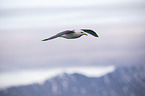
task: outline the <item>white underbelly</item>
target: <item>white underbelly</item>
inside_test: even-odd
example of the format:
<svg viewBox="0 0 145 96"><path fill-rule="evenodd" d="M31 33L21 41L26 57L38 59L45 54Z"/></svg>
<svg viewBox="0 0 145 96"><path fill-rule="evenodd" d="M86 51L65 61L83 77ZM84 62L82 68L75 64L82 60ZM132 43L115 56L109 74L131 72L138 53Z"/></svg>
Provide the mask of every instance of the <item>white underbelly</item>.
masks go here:
<svg viewBox="0 0 145 96"><path fill-rule="evenodd" d="M65 34L60 37L69 38L75 38L80 36L80 34L72 33L68 34Z"/></svg>

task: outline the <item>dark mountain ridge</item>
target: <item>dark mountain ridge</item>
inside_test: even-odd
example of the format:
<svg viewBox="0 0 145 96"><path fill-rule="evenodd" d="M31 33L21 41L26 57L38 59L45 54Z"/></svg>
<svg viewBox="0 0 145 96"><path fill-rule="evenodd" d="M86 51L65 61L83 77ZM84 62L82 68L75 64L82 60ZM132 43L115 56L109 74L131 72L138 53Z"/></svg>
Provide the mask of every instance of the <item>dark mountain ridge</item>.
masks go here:
<svg viewBox="0 0 145 96"><path fill-rule="evenodd" d="M42 84L34 84L22 86L8 88L8 89L0 91L0 96L145 96L145 67L143 66L134 66L130 67L119 67L113 72L98 78L92 77L87 77L81 74L76 74L78 73L72 74L67 74L65 73L61 75L59 75L53 78L47 80Z"/></svg>

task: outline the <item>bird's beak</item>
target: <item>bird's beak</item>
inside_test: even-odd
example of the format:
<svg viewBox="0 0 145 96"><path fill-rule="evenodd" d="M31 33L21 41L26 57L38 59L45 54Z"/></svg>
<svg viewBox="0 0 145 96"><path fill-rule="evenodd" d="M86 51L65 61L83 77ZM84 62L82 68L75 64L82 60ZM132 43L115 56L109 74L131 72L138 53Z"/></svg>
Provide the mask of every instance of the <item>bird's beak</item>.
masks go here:
<svg viewBox="0 0 145 96"><path fill-rule="evenodd" d="M88 36L89 35L85 33L82 35L84 35Z"/></svg>

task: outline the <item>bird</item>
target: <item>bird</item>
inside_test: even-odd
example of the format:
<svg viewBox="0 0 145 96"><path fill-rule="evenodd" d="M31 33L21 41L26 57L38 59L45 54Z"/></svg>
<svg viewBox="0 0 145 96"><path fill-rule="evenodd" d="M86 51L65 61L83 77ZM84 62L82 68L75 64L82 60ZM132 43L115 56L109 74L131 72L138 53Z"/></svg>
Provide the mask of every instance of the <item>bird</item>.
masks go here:
<svg viewBox="0 0 145 96"><path fill-rule="evenodd" d="M76 29L72 30L66 30L56 34L56 35L50 37L46 39L41 40L44 41L51 40L56 38L61 37L68 39L75 39L80 37L84 35L88 36L88 34L86 33L88 33L94 36L95 37L99 37L93 30L89 29Z"/></svg>

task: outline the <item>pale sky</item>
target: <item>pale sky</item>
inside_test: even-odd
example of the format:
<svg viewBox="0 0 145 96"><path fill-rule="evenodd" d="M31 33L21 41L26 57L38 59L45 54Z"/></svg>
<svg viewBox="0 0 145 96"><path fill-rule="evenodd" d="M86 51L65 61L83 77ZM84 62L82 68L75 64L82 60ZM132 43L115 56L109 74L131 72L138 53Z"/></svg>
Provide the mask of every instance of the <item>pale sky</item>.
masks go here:
<svg viewBox="0 0 145 96"><path fill-rule="evenodd" d="M110 4L123 3L134 3L145 2L144 0L0 0L0 9L4 9L17 8L24 8L31 7L29 8L34 7L78 7L83 6L98 5Z"/></svg>
<svg viewBox="0 0 145 96"><path fill-rule="evenodd" d="M0 51L1 63L0 67L1 71L8 70L12 70L24 68L43 67L47 66L48 67L55 65L56 66L61 66L64 62L67 63L70 61L81 64L92 64L97 61L100 64L105 64L105 62L117 62L119 58L125 59L127 57L130 59L126 60L121 60L121 62L131 61L132 57L134 61L140 59L144 54L144 45L142 44L144 40L144 34L145 12L144 14L145 8L142 6L145 4L143 0L108 0L99 1L93 0L92 1L88 0L82 2L82 0L78 1L66 1L66 3L61 2L60 3L56 2L53 6L57 3L60 7L63 3L65 8L40 8L41 4L51 4L47 1L41 2L38 0L35 2L32 0L27 1L15 0L1 0L1 5L0 28L0 39L1 47ZM42 39L46 38L66 29L77 29L80 28L90 28L97 32L100 37L96 38L90 35L87 37L83 36L82 38L75 40L67 40L59 38L55 40L48 42L41 42ZM76 8L74 3L80 4L80 6ZM72 8L68 7L70 2L72 4ZM31 8L25 5L29 5L34 8ZM22 5L23 9L18 8ZM13 10L12 6L16 6ZM33 1L33 4L38 6L32 6ZM100 5L94 5L98 3ZM76 45L78 47L72 47ZM91 3L92 6L88 5ZM86 2L90 2L89 4ZM9 6L6 4L10 4ZM15 66L11 66L14 64Z"/></svg>

